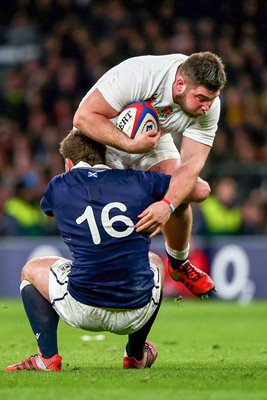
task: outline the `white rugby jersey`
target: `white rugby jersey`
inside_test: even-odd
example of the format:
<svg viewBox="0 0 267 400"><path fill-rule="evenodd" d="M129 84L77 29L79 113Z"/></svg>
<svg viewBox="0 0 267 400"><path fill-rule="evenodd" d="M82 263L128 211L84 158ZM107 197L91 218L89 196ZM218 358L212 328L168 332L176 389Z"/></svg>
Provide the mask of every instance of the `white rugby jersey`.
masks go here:
<svg viewBox="0 0 267 400"><path fill-rule="evenodd" d="M86 95L82 101L94 90L97 88L106 100L115 110L120 111L128 104L135 101L146 100L150 101L157 111L159 116L160 127L164 133L181 134L196 141L207 145L212 146L217 129L220 112L220 101L218 97L216 98L208 112L204 115L196 118L191 118L184 113L180 106L174 103L172 93L172 88L178 66L188 57L181 54L171 54L160 56L143 56L130 58L114 67L102 76ZM116 124L116 118L111 121Z"/></svg>

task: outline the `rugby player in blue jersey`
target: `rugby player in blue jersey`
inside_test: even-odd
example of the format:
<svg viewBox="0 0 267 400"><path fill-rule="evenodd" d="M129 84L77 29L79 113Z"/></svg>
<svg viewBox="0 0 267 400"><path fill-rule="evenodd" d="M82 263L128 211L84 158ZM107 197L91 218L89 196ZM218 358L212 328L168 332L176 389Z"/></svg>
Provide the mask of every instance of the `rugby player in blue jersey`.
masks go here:
<svg viewBox="0 0 267 400"><path fill-rule="evenodd" d="M41 207L45 214L55 217L60 234L72 253L73 261L59 257L40 257L28 261L22 270L21 294L25 310L38 344L38 353L6 368L7 371L37 370L61 370L62 357L58 354L57 329L59 317L69 325L90 331L107 331L128 336L123 362L123 368L148 368L153 364L157 356L157 350L154 344L146 340L160 307L164 277L164 269L162 261L156 254L149 252L150 240L149 232L136 232L135 227L140 213L153 202L162 200L170 181L170 176L154 172L140 172L132 170L112 170L105 165L105 146L74 130L60 143L60 152L64 158L66 172L53 178L48 184L41 202Z"/></svg>

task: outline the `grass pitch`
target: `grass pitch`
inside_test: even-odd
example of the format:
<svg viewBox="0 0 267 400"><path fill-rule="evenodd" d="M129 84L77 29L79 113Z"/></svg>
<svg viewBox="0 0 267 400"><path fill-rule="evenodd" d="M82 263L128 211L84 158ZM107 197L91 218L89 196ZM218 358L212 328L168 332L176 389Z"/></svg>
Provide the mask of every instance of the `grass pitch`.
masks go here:
<svg viewBox="0 0 267 400"><path fill-rule="evenodd" d="M15 363L36 352L36 344L20 301L0 299L0 398L6 400L23 399L70 400L109 400L113 399L138 400L163 400L167 399L198 400L267 400L267 302L256 302L243 306L238 304L211 300L204 302L185 299L178 303L173 300L165 300L150 334L149 339L157 345L159 352L158 359L151 369L139 370L122 370L122 357L127 337L114 335L104 332L104 338L96 334L76 329L60 323L58 334L60 353L63 357L63 370L59 372L4 372L5 366Z"/></svg>

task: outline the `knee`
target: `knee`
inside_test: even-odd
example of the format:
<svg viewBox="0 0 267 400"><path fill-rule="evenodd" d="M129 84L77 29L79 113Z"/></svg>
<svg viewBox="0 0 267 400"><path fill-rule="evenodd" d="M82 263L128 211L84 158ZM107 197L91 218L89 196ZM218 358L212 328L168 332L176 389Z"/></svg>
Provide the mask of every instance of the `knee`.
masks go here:
<svg viewBox="0 0 267 400"><path fill-rule="evenodd" d="M162 261L160 257L155 253L150 251L149 254L149 258L150 262L157 266L163 263L162 262Z"/></svg>
<svg viewBox="0 0 267 400"><path fill-rule="evenodd" d="M23 267L21 273L21 281L25 280L29 281L30 271L31 267L30 266L30 262L27 262Z"/></svg>
<svg viewBox="0 0 267 400"><path fill-rule="evenodd" d="M211 190L209 184L205 181L199 178L194 188L189 197L189 202L201 202L208 198L211 192Z"/></svg>
<svg viewBox="0 0 267 400"><path fill-rule="evenodd" d="M198 195L199 200L198 201L200 202L204 200L209 197L210 193L211 193L211 189L209 184L208 183L208 182L202 180L202 183L201 181Z"/></svg>
<svg viewBox="0 0 267 400"><path fill-rule="evenodd" d="M150 262L156 266L159 270L161 278L162 285L162 287L165 279L165 271L164 264L162 260L156 253L150 252L149 253L149 258Z"/></svg>
<svg viewBox="0 0 267 400"><path fill-rule="evenodd" d="M30 260L23 266L21 273L21 281L24 280L26 280L32 283L32 277L34 273L34 270L36 270L36 260L34 259Z"/></svg>

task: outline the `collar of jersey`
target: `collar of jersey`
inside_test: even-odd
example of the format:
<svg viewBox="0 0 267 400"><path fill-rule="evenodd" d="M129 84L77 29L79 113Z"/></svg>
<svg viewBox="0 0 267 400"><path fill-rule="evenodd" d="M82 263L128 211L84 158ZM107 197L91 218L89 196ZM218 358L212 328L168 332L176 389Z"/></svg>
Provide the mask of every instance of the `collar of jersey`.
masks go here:
<svg viewBox="0 0 267 400"><path fill-rule="evenodd" d="M112 169L107 166L108 165L101 164L97 164L93 166L83 161L81 161L77 164L75 165L70 169L82 168L86 168L93 169L99 171L107 170Z"/></svg>

